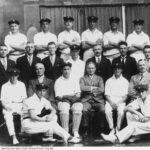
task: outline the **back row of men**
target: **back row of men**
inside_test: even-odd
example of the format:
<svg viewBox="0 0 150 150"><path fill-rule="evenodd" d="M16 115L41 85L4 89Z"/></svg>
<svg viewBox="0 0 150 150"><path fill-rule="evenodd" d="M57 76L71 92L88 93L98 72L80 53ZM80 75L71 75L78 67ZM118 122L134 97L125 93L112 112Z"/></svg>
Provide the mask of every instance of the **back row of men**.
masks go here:
<svg viewBox="0 0 150 150"><path fill-rule="evenodd" d="M47 18L44 18L40 20L41 32L35 34L34 39L34 45L35 43L37 57L41 58L42 59L48 56L47 44L50 42L55 42L57 45L61 54L61 58L65 61L69 59L70 55L70 49L69 47L75 44L80 45L81 43L83 54L83 60L85 61L90 58L93 57L94 54L92 50L95 45L99 43L103 45L104 47L103 51L103 55L108 58L109 58L111 62L114 58L120 55L118 48L118 43L121 41L125 41L125 36L119 30L118 32L118 27L120 20L118 17L113 17L109 18L110 27L109 31L103 34L100 30L98 30L96 26L97 26L98 18L95 16L91 16L87 17L88 21L89 28L81 34L81 38L78 32L73 30L73 26L74 18L70 17L71 16L67 16L62 19L64 19L64 23L65 29L60 33L59 33L58 37L54 34L50 32L50 26L51 20ZM4 42L7 46L9 51L9 55L10 59L16 61L17 58L23 56L25 52L25 45L27 42L27 37L23 34L19 32L19 25L20 25L19 21L15 20L10 20L8 23L10 28L10 32L9 33L5 38ZM149 36L145 33L142 30L143 25L145 20L137 19L133 21L134 29L134 31L130 34L128 35L126 40L128 44L129 50L129 54L137 60L138 60L144 57L142 53L143 47L147 44L149 43Z"/></svg>

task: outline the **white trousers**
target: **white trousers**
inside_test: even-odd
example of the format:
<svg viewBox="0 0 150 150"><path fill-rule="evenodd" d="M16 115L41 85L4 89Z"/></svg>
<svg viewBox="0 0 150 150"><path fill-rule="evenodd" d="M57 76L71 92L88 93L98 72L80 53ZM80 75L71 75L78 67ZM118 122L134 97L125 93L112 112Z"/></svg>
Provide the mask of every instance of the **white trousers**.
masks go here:
<svg viewBox="0 0 150 150"><path fill-rule="evenodd" d="M105 110L106 118L108 122L110 130L111 129L115 128L114 127L113 118L113 110L111 106L107 101L105 105ZM118 103L117 112L117 117L118 115L117 120L117 128L120 129L121 128L121 124L124 117L124 113L125 103L120 103L119 105Z"/></svg>
<svg viewBox="0 0 150 150"><path fill-rule="evenodd" d="M133 135L137 136L136 135L146 134L150 133L150 121L146 122L142 123L144 122L141 122L137 121L137 116L133 115L132 117L132 114L128 113L127 114L127 118L128 122L130 120L129 124L124 129L120 131L116 134L120 142L121 143L125 141Z"/></svg>
<svg viewBox="0 0 150 150"><path fill-rule="evenodd" d="M70 136L70 134L63 129L57 122L56 115L53 120L49 122L44 122L34 121L29 118L30 119L26 119L22 120L22 125L23 131L25 131L27 133L31 134L44 133L48 136L49 135L55 134L59 136L64 139L68 139ZM44 117L46 117L45 115Z"/></svg>
<svg viewBox="0 0 150 150"><path fill-rule="evenodd" d="M11 103L10 106L11 104L12 111L8 111L4 109L3 110L4 118L6 122L6 127L7 125L8 132L10 136L15 135L14 123L13 118L13 113L16 113L21 115L22 107L22 103Z"/></svg>

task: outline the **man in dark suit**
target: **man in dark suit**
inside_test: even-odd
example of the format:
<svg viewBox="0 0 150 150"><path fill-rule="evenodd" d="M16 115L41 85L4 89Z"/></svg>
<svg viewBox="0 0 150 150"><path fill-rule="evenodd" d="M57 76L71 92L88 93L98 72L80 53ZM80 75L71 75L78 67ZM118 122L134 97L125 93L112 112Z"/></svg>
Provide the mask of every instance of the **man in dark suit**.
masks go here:
<svg viewBox="0 0 150 150"><path fill-rule="evenodd" d="M54 42L50 42L50 44L49 42L47 48L49 51L49 56L43 59L42 62L44 64L45 68L45 76L48 78L53 80L54 81L60 77L62 73L61 72L61 67L64 62L63 61L61 58L57 57L55 51L56 53L57 47L56 49L56 44Z"/></svg>
<svg viewBox="0 0 150 150"><path fill-rule="evenodd" d="M27 88L28 88L29 82L29 80L36 78L35 65L37 62L41 62L40 58L35 57L33 54L35 50L35 47L33 43L29 42L28 42L25 48L26 50L26 55L21 57L17 59L17 67L20 71L20 75L19 79L23 82L24 82Z"/></svg>
<svg viewBox="0 0 150 150"><path fill-rule="evenodd" d="M99 76L95 75L96 68L96 64L92 61L88 61L86 64L86 72L84 76L80 79L80 88L82 93L81 94L81 101L83 105L83 124L84 135L88 133L87 132L89 125L90 113L92 112L89 110L94 109L96 113L96 120L98 120L98 128L100 131L101 132L104 130L105 114L104 90L104 86L103 79Z"/></svg>
<svg viewBox="0 0 150 150"><path fill-rule="evenodd" d="M93 48L94 54L95 56L87 60L88 61L92 61L96 63L96 70L95 74L100 76L102 77L104 82L106 82L106 81L110 76L111 78L112 73L111 64L109 60L107 58L103 57L102 56L102 46L99 44L95 45Z"/></svg>
<svg viewBox="0 0 150 150"><path fill-rule="evenodd" d="M11 68L14 67L15 67L15 62L7 58L8 50L6 46L7 45L1 44L0 47L0 88L1 90L1 86L9 80L9 76L7 71Z"/></svg>
<svg viewBox="0 0 150 150"><path fill-rule="evenodd" d="M49 100L54 108L56 109L55 101L54 96L55 98L54 93L54 84L52 80L45 77L44 72L45 72L45 68L43 64L41 63L37 63L35 66L36 73L37 77L34 79L29 81L29 87L27 91L27 93L30 98L31 95L32 97L34 93L37 93L36 86L40 84L43 84L47 86L48 88L47 92L45 94L45 98Z"/></svg>
<svg viewBox="0 0 150 150"><path fill-rule="evenodd" d="M138 72L136 61L134 58L127 55L128 50L127 47L127 43L125 41L121 41L120 43L119 41L119 47L121 56L118 57L113 60L112 64L118 63L122 63L123 67L123 71L122 73L125 78L129 81L130 81L131 76L137 74Z"/></svg>

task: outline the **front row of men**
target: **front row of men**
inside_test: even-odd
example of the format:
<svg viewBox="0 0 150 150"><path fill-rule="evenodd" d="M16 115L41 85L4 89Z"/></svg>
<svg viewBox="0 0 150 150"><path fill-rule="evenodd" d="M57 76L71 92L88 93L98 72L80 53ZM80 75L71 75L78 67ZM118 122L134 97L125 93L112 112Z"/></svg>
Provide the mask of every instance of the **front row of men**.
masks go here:
<svg viewBox="0 0 150 150"><path fill-rule="evenodd" d="M78 69L75 64L76 59L79 69L85 65L78 59L79 52L76 46L71 48L72 50L72 59L65 63L61 63L61 59L54 55L54 56L58 61L53 64L57 69L52 70L47 74L48 76L52 72L58 75L57 79L49 79L45 77L47 71L46 66L55 52L54 44L50 42L49 48L50 54L50 59L46 61L46 57L42 64L39 60L33 61L37 78L36 79L30 78L29 85L24 86L23 82L18 80L19 74L21 75L21 70L14 68L9 69L9 81L2 85L1 92L1 100L3 108L3 113L9 133L13 140L13 144L18 144L14 129L13 118L14 112L22 115L22 127L24 131L31 134L38 133L45 133L44 141L54 141L53 134L55 134L63 138L65 142L69 141L70 142L76 143L80 141L79 130L81 119L83 120L83 126L86 132L88 128L90 117L90 110L94 109L99 122L98 126L102 134L104 130L105 115L108 122L110 130L110 134L108 135L101 134L102 138L108 141L116 142L116 134L118 139L124 115L125 110L137 115L141 118L136 120L140 121L143 120L149 121L148 109L144 108L148 106L143 99L143 92L148 93L149 92L150 78L150 73L147 72L147 62L144 60L139 60L137 66L138 64L139 74L133 75L136 73L125 71L125 66L122 62L113 62L113 74L106 72L110 69L108 65L105 70L103 65L107 63L109 66L109 61L101 56L102 48L99 44L94 47L95 59L93 56L94 61L90 59L86 61L85 70L85 75L77 73ZM121 61L124 56L126 62L131 58L126 57L127 46L125 42L123 42L119 45L122 49L119 61ZM72 132L74 137L70 136L69 131L69 119L70 109L72 112L72 123L73 121ZM118 114L117 123L117 127L114 128L112 115L113 110L117 110ZM129 95L130 101L137 102L138 107L128 107L131 105L125 106ZM61 127L57 124L57 119L54 108L59 112ZM134 109L140 108L141 108L143 116L140 116L139 113L135 113ZM28 43L27 56L28 56L29 51L32 47L32 44ZM124 75L128 73L131 79L129 84L129 79ZM141 135L144 131L140 131L136 133ZM97 63L97 57L102 59ZM25 64L20 68L25 70ZM134 60L130 61L133 66L134 66ZM147 129L144 133L150 133ZM148 97L145 93L145 99ZM72 75L72 71L74 72L74 76ZM128 125L126 128L130 125L128 120ZM128 136L123 141L129 138ZM21 112L23 105L23 111ZM43 108L45 109L43 114ZM131 130L135 130L132 127ZM27 88L27 94L26 91L26 86ZM103 62L103 64L98 64ZM13 63L11 63L12 67Z"/></svg>

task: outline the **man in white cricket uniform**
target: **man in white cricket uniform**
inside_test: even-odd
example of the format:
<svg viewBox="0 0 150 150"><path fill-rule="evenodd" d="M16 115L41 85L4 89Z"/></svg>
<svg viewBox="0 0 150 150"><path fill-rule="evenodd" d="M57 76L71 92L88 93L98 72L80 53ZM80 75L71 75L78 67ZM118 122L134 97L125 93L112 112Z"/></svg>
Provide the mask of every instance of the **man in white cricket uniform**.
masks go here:
<svg viewBox="0 0 150 150"><path fill-rule="evenodd" d="M79 58L80 46L76 45L74 45L70 47L71 51L71 58L66 62L68 62L72 64L71 70L70 77L74 79L74 83L75 81L78 85L79 84L80 78L84 75L85 67L85 62L83 61Z"/></svg>
<svg viewBox="0 0 150 150"><path fill-rule="evenodd" d="M23 98L24 100L27 96L26 93L26 89L24 83L20 81L18 81L19 74L20 72L19 70L15 68L11 68L9 71L10 76L10 80L4 84L2 85L1 96L1 102L2 102L4 118L6 122L6 127L7 125L9 135L12 137L13 143L15 145L19 143L19 141L17 140L14 128L13 115L15 113L22 115L21 114L22 110L22 106Z"/></svg>
<svg viewBox="0 0 150 150"><path fill-rule="evenodd" d="M24 99L23 112L22 119L23 117L22 123L23 131L30 134L45 133L45 137L42 138L42 141L55 141L55 139L53 139L53 134L55 134L61 137L64 141L65 142L71 142L75 143L79 142L79 139L73 137L60 126L57 122L57 118L55 109L51 106L51 104L48 100L44 98L45 93L47 92L48 86L42 83L43 84L37 84L36 86L36 90L37 92L32 96L25 100Z"/></svg>
<svg viewBox="0 0 150 150"><path fill-rule="evenodd" d="M41 60L49 55L49 51L47 50L47 46L49 42L55 42L53 43L57 44L57 36L55 34L51 33L49 29L50 27L51 20L47 18L42 18L40 21L41 31L42 29L42 31L36 34L35 33L34 39L34 43L36 48L37 56L37 58L38 56Z"/></svg>
<svg viewBox="0 0 150 150"><path fill-rule="evenodd" d="M120 130L122 121L124 117L124 108L125 108L128 91L129 82L122 76L122 64L120 63L117 63L113 64L114 75L106 81L105 90L106 101L105 108L106 119L107 119L111 133L113 133L115 132L113 120L113 111L116 110L118 115L117 116L117 125L116 129L117 131Z"/></svg>
<svg viewBox="0 0 150 150"><path fill-rule="evenodd" d="M24 55L25 53L25 48L27 41L27 37L23 34L19 32L20 24L21 23L17 20L13 19L14 20L11 20L8 22L10 30L9 34L5 36L4 42L8 48L9 54L9 58L14 61L16 62L17 58L18 58Z"/></svg>
<svg viewBox="0 0 150 150"><path fill-rule="evenodd" d="M105 50L103 54L106 58L107 58L112 62L113 59L119 56L120 56L120 52L119 50L118 43L121 41L125 41L125 38L122 32L118 31L118 27L120 20L118 17L111 17L110 19L109 17L110 29L110 30L105 33L104 34L104 39L103 37L104 43L104 50Z"/></svg>
<svg viewBox="0 0 150 150"><path fill-rule="evenodd" d="M67 16L63 18L64 20L65 30L59 33L58 38L59 47L61 55L61 58L65 61L67 61L70 57L70 46L75 45L73 44L80 45L80 36L78 32L73 30L73 26L74 18L70 17L71 16Z"/></svg>
<svg viewBox="0 0 150 150"><path fill-rule="evenodd" d="M103 42L103 36L102 32L97 29L96 27L98 19L96 16L90 16L87 18L88 22L89 28L81 34L82 47L84 51L83 56L83 60L85 61L94 56L93 47L98 44L102 44Z"/></svg>
<svg viewBox="0 0 150 150"><path fill-rule="evenodd" d="M146 33L145 34L142 30L144 22L145 21L141 19L137 19L133 21L134 27L134 31L130 34L127 36L128 49L130 53L130 56L135 58L138 63L138 60L146 58L145 57L143 53L143 49L145 45L149 43L149 37Z"/></svg>
<svg viewBox="0 0 150 150"><path fill-rule="evenodd" d="M72 130L73 134L75 137L79 137L79 133L78 132L81 120L82 114L83 105L82 104L80 101L80 85L75 83L73 77L72 79L70 75L71 71L71 66L73 66L69 63L64 63L64 64L62 67L62 76L57 79L54 86L55 94L56 98L58 102L58 107L60 118L61 124L63 128L67 131L69 131L69 110L71 109L73 113L73 125Z"/></svg>
<svg viewBox="0 0 150 150"><path fill-rule="evenodd" d="M148 85L144 84L141 84L136 86L136 89L139 95L139 96L136 100L132 102L126 107L125 111L127 112L127 116L128 124L125 128L115 134L108 134L110 135L101 134L104 140L108 141L112 143L122 143L127 140L132 136L138 137L136 136L138 135L145 134L149 134L150 132L150 108L149 110L150 102L150 96L148 93ZM138 111L139 108L141 112Z"/></svg>

